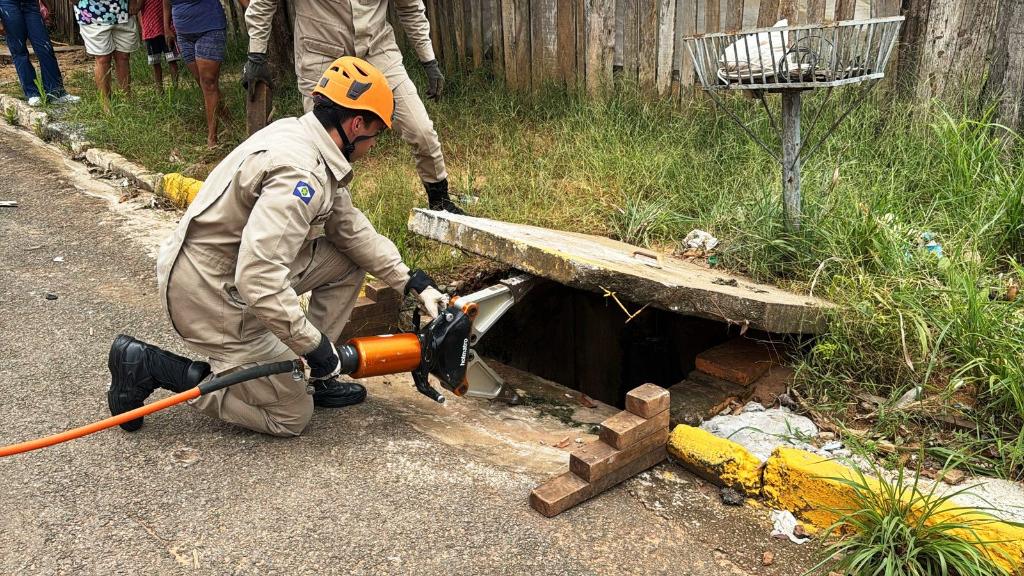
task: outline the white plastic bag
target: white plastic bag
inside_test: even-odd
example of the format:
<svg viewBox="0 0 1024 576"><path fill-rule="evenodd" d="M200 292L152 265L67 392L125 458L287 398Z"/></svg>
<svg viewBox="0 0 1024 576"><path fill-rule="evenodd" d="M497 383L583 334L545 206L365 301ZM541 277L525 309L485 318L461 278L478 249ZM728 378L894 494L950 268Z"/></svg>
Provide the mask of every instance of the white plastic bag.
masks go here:
<svg viewBox="0 0 1024 576"><path fill-rule="evenodd" d="M785 56L788 42L788 31L782 30L778 32L762 32L743 35L740 39L726 47L720 59L719 78L725 82L748 79L753 75L755 80L761 79L763 73L767 77L773 77L778 66ZM784 28L788 26L788 19L781 19L772 28Z"/></svg>

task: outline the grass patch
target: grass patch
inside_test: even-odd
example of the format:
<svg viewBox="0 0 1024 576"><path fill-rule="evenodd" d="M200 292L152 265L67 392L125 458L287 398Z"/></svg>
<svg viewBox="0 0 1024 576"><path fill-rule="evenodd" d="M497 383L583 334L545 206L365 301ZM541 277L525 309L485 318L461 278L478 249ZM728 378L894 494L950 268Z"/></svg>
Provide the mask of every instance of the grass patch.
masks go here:
<svg viewBox="0 0 1024 576"><path fill-rule="evenodd" d="M914 386L924 387L928 412L958 406L973 428L953 435L934 429L907 434L905 428L918 419L889 407L873 421L876 435L901 445L913 436L929 450L954 450L970 457L965 465L1010 478L1024 477L1024 340L1024 299L1008 298L1024 273L1024 159L1006 153L990 113L975 114L973 108L917 110L880 92L846 120L803 169L804 227L798 234L783 230L779 168L747 135L701 97L680 108L644 99L627 86L607 100L591 102L554 87L529 95L514 94L485 72L451 75L444 100L426 104L442 140L454 193L474 196L473 214L509 221L609 236L670 251L695 227L721 238L717 265L802 293L810 292L838 303L830 332L798 351L800 390L812 404L842 420L853 414L859 390L894 400ZM159 171L180 171L199 179L244 136L243 93L237 81L245 47L233 40L221 85L234 118L217 151L207 152L200 90L184 73L181 89L159 96L142 52L133 56L134 99L114 98L114 115L104 118L89 74L72 74L72 90L85 97L67 118L85 124L90 139ZM409 206L426 204L409 149L393 132L358 166L352 188L355 200L380 230L393 239L410 262L441 274L460 265L460 254L409 235L405 227ZM776 136L756 101L730 97L726 104L769 143ZM301 111L294 89L281 89L277 117ZM852 94L836 91L837 106L823 113L819 126L830 126ZM941 257L923 246L929 237L943 247ZM410 74L422 85L419 65L409 61ZM822 95L805 96L810 111ZM866 426L850 418L851 429Z"/></svg>
<svg viewBox="0 0 1024 576"><path fill-rule="evenodd" d="M920 471L908 480L900 466L896 478L891 481L883 480L879 470L874 470L879 481L867 478L859 469L855 478L832 478L850 489L852 496L852 510L837 511L841 516L826 532L826 538L830 535L838 537L821 551L822 561L804 574L810 574L822 569L850 576L918 576L937 574L955 576L993 576L1008 575L1008 571L995 562L997 552L990 547L997 542L985 541L977 531L995 520L978 514L975 509L956 506L951 499L963 493L964 489L937 495L936 488L942 483L936 482L925 492L920 491Z"/></svg>

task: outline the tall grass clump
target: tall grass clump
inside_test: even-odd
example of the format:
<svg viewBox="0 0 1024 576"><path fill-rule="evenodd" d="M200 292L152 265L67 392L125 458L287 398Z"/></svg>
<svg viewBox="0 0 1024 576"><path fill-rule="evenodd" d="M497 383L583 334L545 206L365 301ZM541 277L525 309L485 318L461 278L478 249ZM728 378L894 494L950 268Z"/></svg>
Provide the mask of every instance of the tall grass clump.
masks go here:
<svg viewBox="0 0 1024 576"><path fill-rule="evenodd" d="M935 481L927 491L921 492L919 471L907 479L901 466L893 481L886 480L875 470L878 479L868 477L858 469L854 478L830 478L845 487L850 497L849 508L838 512L839 518L826 532L826 538L833 536L835 540L821 550L822 561L805 574L810 574L821 568L849 576L1008 576L1008 572L998 560L1010 561L992 546L999 543L982 538L978 532L997 520L971 507L957 506L952 499L968 488L937 495L936 489L941 483Z"/></svg>

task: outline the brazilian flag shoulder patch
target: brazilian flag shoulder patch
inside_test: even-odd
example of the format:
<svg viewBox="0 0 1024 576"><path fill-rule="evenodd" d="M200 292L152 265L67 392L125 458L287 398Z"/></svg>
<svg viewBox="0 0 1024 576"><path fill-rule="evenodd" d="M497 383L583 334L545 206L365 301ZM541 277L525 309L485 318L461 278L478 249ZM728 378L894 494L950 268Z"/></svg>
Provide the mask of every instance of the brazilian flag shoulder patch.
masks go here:
<svg viewBox="0 0 1024 576"><path fill-rule="evenodd" d="M307 205L310 203L315 194L314 188L305 181L299 181L296 185L293 191L293 195L297 197Z"/></svg>

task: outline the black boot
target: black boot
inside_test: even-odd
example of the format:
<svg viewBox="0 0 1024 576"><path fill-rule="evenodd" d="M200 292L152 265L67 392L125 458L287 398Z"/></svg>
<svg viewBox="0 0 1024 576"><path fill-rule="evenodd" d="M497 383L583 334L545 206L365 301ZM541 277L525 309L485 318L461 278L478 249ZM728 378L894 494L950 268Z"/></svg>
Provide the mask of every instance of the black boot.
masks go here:
<svg viewBox="0 0 1024 576"><path fill-rule="evenodd" d="M108 358L108 365L111 375L111 383L108 393L108 405L112 415L120 414L142 406L146 398L157 388L162 388L175 392L183 392L197 386L211 371L209 363L193 361L124 335L119 335L112 344ZM143 425L143 418L139 418L120 425L126 431L136 431Z"/></svg>
<svg viewBox="0 0 1024 576"><path fill-rule="evenodd" d="M429 207L432 210L447 211L453 214L460 215L465 215L464 211L454 204L449 195L448 188L448 180L446 179L433 183L424 182L424 186L428 197Z"/></svg>
<svg viewBox="0 0 1024 576"><path fill-rule="evenodd" d="M313 397L314 405L319 407L336 408L362 403L366 397L366 389L360 384L349 381L341 381L333 378L325 381L313 381Z"/></svg>

